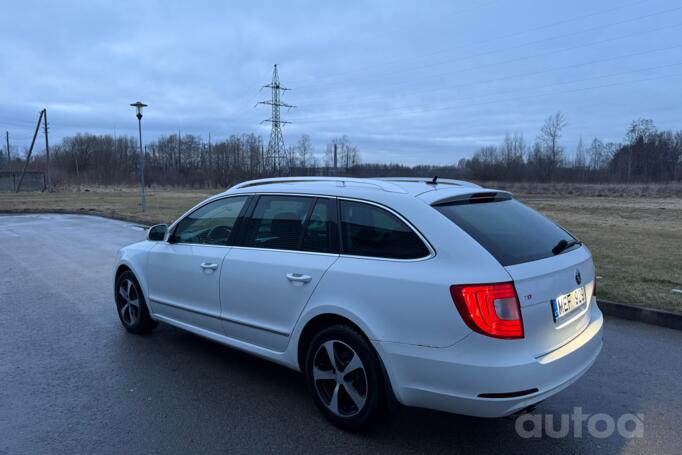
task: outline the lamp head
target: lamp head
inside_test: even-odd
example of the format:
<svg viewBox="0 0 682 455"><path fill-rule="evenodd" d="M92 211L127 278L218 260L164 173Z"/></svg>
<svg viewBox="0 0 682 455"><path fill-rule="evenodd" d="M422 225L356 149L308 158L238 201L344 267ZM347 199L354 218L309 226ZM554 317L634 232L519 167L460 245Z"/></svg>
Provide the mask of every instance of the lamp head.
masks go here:
<svg viewBox="0 0 682 455"><path fill-rule="evenodd" d="M135 107L136 111L136 115L138 119L141 119L142 117L142 112L143 108L149 106L139 101L138 101L135 103L130 104L130 106Z"/></svg>

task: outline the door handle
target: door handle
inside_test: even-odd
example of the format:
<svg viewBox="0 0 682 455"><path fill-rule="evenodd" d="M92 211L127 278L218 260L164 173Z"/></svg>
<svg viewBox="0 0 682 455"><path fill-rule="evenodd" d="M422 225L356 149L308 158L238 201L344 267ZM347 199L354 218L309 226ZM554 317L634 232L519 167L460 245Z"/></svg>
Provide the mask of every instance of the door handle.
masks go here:
<svg viewBox="0 0 682 455"><path fill-rule="evenodd" d="M307 283L311 281L312 277L308 275L304 275L299 273L287 273L286 276L289 281L294 282Z"/></svg>
<svg viewBox="0 0 682 455"><path fill-rule="evenodd" d="M201 262L201 268L205 270L215 270L218 268L218 264L214 263L203 262L202 264Z"/></svg>

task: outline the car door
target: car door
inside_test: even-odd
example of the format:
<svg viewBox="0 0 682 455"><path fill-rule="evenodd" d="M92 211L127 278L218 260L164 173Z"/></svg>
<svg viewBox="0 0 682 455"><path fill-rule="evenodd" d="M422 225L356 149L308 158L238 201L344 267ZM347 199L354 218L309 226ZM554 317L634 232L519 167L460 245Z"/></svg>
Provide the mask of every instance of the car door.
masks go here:
<svg viewBox="0 0 682 455"><path fill-rule="evenodd" d="M290 334L300 314L323 275L338 257L338 239L336 199L331 198L285 195L261 195L242 225L239 244L234 246L225 258L221 280L221 295L223 326L227 336L280 352L285 348Z"/></svg>
<svg viewBox="0 0 682 455"><path fill-rule="evenodd" d="M224 257L228 253L233 236L232 231L235 227L240 214L245 208L248 196L224 198L210 202L198 208L177 223L166 242L158 242L149 253L148 266L149 300L155 315L218 333L222 333L222 326L220 322L220 276Z"/></svg>

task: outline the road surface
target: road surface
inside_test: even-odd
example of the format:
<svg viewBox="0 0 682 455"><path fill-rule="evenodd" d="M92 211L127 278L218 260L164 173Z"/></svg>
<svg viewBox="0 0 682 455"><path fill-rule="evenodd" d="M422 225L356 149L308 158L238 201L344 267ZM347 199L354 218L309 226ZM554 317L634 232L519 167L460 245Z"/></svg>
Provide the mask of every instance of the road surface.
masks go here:
<svg viewBox="0 0 682 455"><path fill-rule="evenodd" d="M682 453L680 425L682 421L682 332L615 319L606 320L604 351L591 371L576 384L540 405L533 414L552 416L558 428L562 414L571 414L576 406L585 414L607 413L615 420L626 413L643 414L644 437L631 439L615 434L602 440L587 434L587 425L582 425L582 438L573 437L575 428L564 438L522 438L516 433L514 419L486 420L417 409L398 409L385 422L366 435L348 434L329 425L316 410L300 374L162 324L151 336L132 336L121 329L112 300L111 267L117 248L143 238L145 232L131 224L89 216L44 214L0 217L0 454L47 453L260 453L264 452L353 453L519 453L538 452L562 454L602 451L606 453Z"/></svg>

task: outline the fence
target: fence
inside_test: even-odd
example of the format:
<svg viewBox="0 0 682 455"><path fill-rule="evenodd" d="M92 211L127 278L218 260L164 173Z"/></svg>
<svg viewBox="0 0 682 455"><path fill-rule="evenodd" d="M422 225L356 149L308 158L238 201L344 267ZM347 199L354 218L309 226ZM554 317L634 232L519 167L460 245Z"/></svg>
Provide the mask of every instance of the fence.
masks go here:
<svg viewBox="0 0 682 455"><path fill-rule="evenodd" d="M46 184L45 173L38 171L26 171L21 187L21 191L44 191L46 188ZM16 171L0 171L0 192L15 192L21 177L21 172Z"/></svg>

